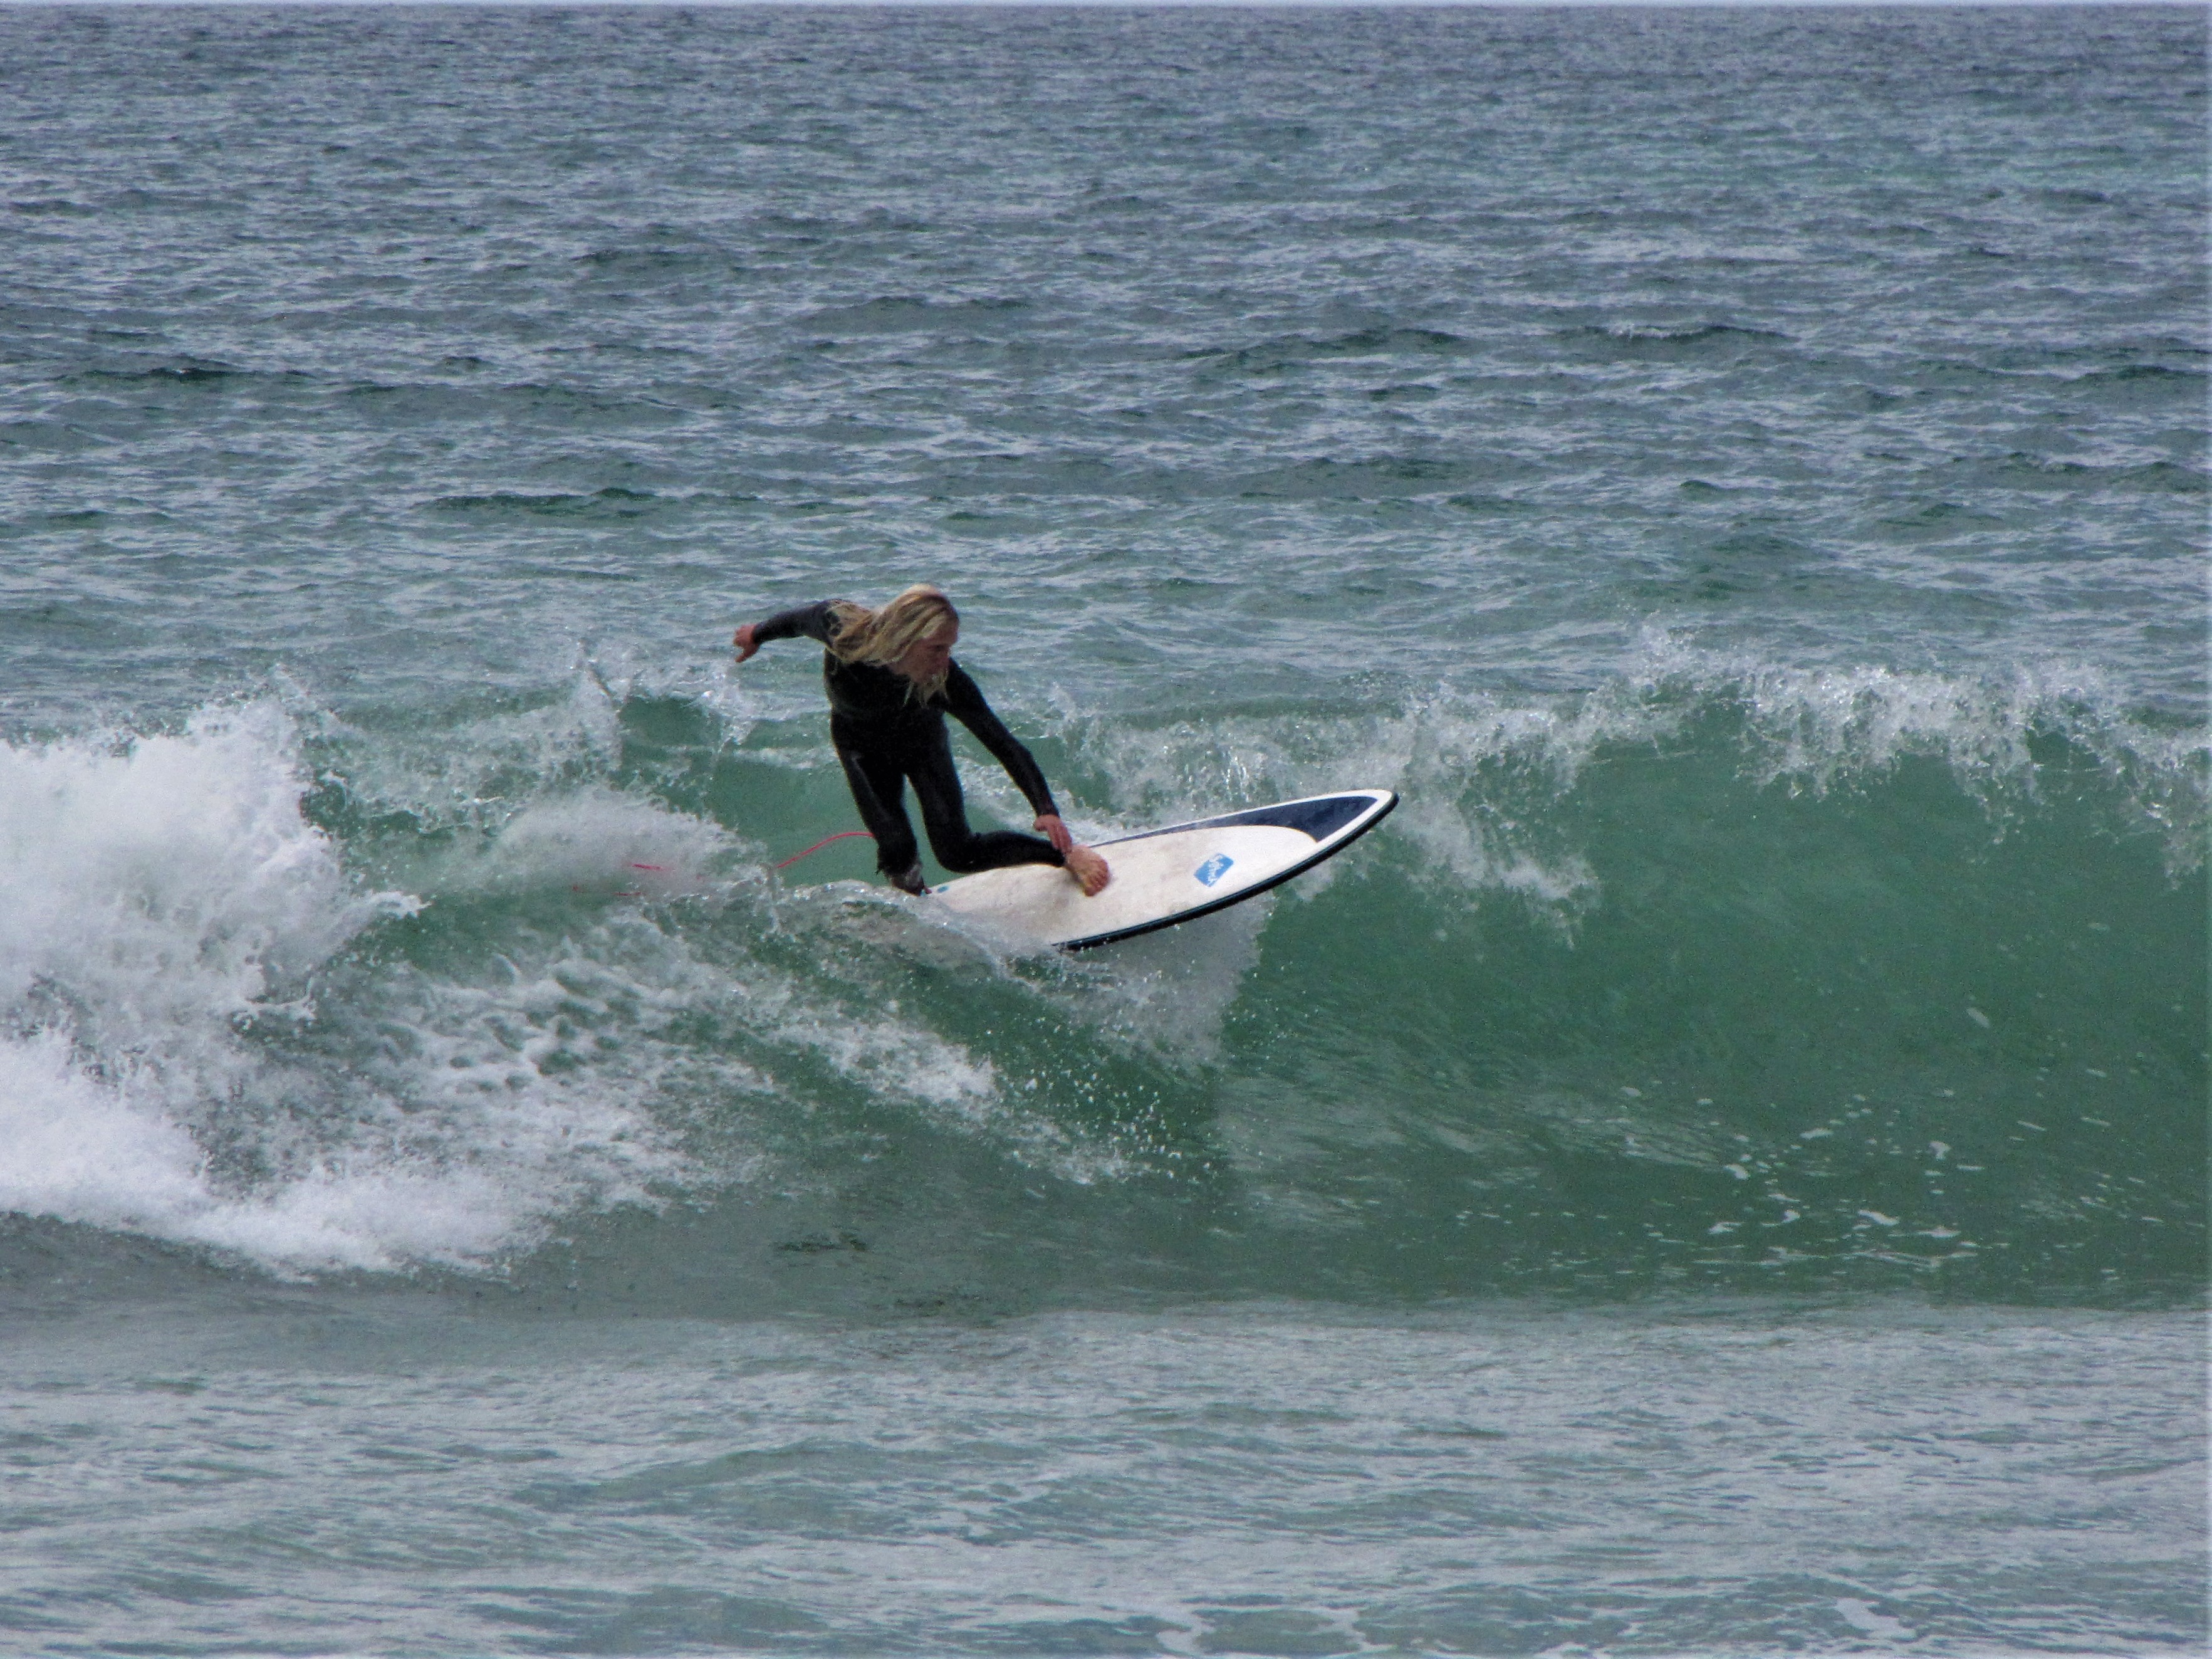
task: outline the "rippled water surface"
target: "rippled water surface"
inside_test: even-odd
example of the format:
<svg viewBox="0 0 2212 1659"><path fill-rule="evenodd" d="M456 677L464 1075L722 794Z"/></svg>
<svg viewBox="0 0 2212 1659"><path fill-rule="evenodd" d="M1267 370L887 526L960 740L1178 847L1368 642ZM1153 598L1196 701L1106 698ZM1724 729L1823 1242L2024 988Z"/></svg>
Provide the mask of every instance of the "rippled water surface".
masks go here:
<svg viewBox="0 0 2212 1659"><path fill-rule="evenodd" d="M0 1644L36 1652L2194 1652L2204 1646L2206 205L2203 17L2173 9L1249 10L0 9ZM1212 920L1074 959L1021 953L887 892L856 841L775 867L852 820L808 649L729 660L736 623L831 594L874 599L921 579L962 605L961 656L1094 836L1340 787L1401 791L1397 814L1334 865ZM975 819L1020 823L1020 799L979 750L961 751Z"/></svg>

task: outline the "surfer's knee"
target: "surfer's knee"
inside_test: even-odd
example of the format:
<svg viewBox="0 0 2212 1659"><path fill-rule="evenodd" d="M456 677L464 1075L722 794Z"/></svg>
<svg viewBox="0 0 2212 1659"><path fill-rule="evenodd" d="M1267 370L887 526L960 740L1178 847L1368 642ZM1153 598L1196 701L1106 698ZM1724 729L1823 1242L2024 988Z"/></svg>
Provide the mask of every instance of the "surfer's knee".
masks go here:
<svg viewBox="0 0 2212 1659"><path fill-rule="evenodd" d="M978 836L964 821L955 823L929 820L926 824L930 847L939 864L945 870L956 874L973 873L988 866L982 856Z"/></svg>
<svg viewBox="0 0 2212 1659"><path fill-rule="evenodd" d="M940 843L933 842L933 851L939 866L947 872L956 875L973 874L994 866L990 860L979 857L968 847L949 848Z"/></svg>

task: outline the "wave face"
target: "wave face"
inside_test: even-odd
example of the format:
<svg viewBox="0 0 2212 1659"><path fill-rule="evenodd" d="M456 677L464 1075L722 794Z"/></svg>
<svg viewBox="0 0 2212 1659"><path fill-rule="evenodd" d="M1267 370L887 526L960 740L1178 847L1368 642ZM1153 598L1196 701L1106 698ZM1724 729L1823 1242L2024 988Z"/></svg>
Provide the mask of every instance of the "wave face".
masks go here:
<svg viewBox="0 0 2212 1659"><path fill-rule="evenodd" d="M2077 684L1753 671L1660 641L1601 692L1530 702L1426 693L1189 725L1082 716L1037 746L1054 775L1114 780L1093 834L1356 782L1404 793L1386 830L1273 898L1085 958L1019 955L867 882L866 842L839 842L780 872L773 868L836 818L839 782L817 715L761 720L585 672L561 695L380 734L279 696L208 708L172 733L9 747L6 1038L13 1212L215 1249L281 1274L436 1267L514 1273L592 1253L609 1287L659 1275L665 1297L741 1304L794 1293L790 1265L830 1253L872 1259L836 1293L881 1297L951 1276L1017 1302L1109 1282L1136 1294L1329 1292L1365 1303L1487 1289L1611 1295L1666 1285L1924 1285L1961 1297L2129 1299L2189 1294L2203 1258L2203 753L2191 733L2132 720ZM757 1269L701 1288L669 1262L701 1251ZM980 810L1014 806L1004 779L976 772ZM791 1237L745 1241L765 1212Z"/></svg>

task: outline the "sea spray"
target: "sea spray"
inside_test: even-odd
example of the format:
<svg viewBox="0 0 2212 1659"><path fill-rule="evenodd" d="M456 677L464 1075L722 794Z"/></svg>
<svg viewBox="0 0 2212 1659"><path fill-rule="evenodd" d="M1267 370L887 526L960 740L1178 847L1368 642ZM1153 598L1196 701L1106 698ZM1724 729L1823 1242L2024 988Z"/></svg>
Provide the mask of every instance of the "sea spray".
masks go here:
<svg viewBox="0 0 2212 1659"><path fill-rule="evenodd" d="M412 925L426 908L414 894L370 890L347 874L339 842L307 818L299 731L271 702L211 708L173 733L0 748L0 840L9 855L0 905L10 1209L213 1246L283 1271L487 1259L533 1237L550 1215L598 1194L638 1194L659 1164L654 1135L619 1105L562 1084L555 1063L568 1056L553 1002L524 987L504 997L417 974L391 975L364 1003L358 990L380 927Z"/></svg>

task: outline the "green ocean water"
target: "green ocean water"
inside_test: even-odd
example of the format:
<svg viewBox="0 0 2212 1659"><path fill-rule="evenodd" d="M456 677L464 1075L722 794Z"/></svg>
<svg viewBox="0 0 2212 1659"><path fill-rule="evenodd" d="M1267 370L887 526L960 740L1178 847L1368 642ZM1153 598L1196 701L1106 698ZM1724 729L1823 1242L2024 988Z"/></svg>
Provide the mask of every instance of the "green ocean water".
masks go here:
<svg viewBox="0 0 2212 1659"><path fill-rule="evenodd" d="M0 1320L3 1639L38 1652L2190 1652L2203 1644L2206 980L2204 27L2188 9L1221 10L47 8L0 9ZM1264 901L1080 958L1012 951L884 889L860 841L779 864L853 822L809 649L730 661L731 629L786 605L929 580L963 607L961 656L1093 837L1336 787L1390 787L1404 803L1374 836ZM963 746L972 817L1022 823L1011 783Z"/></svg>

